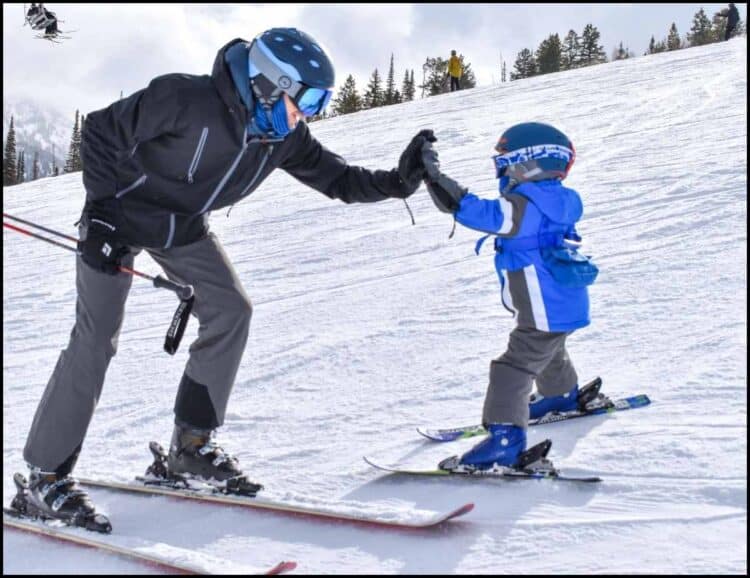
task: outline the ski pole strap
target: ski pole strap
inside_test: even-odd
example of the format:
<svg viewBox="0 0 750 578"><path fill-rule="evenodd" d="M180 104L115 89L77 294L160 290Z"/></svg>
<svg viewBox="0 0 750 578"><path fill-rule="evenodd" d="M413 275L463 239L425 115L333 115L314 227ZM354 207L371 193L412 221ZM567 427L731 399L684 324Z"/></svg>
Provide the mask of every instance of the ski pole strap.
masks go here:
<svg viewBox="0 0 750 578"><path fill-rule="evenodd" d="M187 299L181 299L167 332L164 345L164 350L171 355L174 355L178 348L185 330L194 302L194 296L192 295Z"/></svg>

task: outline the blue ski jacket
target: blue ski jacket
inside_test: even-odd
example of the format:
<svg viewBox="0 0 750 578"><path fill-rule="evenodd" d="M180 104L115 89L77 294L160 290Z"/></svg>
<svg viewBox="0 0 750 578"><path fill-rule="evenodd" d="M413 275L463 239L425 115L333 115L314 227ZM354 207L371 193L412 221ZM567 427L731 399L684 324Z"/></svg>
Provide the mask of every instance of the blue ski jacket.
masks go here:
<svg viewBox="0 0 750 578"><path fill-rule="evenodd" d="M564 186L557 180L519 183L508 192L493 200L482 199L469 192L464 196L455 215L457 221L466 227L495 235L495 265L499 276L503 304L514 316L519 326L529 327L548 332L569 332L590 324L588 287L564 287L554 280L542 256L542 248L562 245L564 239L580 241L574 225L582 217L583 207L579 194L574 190ZM478 252L486 236L477 243Z"/></svg>

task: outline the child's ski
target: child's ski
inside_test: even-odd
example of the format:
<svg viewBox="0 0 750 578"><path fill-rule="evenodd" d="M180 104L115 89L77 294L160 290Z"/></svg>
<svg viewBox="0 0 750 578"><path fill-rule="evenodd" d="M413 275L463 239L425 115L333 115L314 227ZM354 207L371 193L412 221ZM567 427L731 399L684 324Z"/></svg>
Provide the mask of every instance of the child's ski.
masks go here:
<svg viewBox="0 0 750 578"><path fill-rule="evenodd" d="M497 478L508 479L548 479L559 481L594 483L602 481L598 476L572 476L561 474L546 457L551 447L551 440L545 440L522 452L519 457L517 465L511 467L495 465L488 469L478 469L460 464L458 456L453 456L443 460L434 468L411 467L407 465L382 465L365 456L364 460L370 465L381 470L397 474L420 476L458 476L477 479Z"/></svg>
<svg viewBox="0 0 750 578"><path fill-rule="evenodd" d="M549 413L540 418L528 420L530 427L563 421L588 416L605 414L647 406L652 402L646 394L612 400L611 405L607 405L584 410L575 410L559 413ZM446 428L417 427L417 432L430 440L440 442L446 442L473 437L488 433L482 425L471 425L462 427Z"/></svg>

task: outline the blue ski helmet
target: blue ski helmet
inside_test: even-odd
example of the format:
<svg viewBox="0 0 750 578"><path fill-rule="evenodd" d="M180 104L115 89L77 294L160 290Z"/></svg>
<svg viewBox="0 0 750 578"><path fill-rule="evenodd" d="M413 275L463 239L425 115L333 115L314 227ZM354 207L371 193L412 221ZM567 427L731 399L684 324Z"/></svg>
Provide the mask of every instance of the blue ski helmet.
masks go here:
<svg viewBox="0 0 750 578"><path fill-rule="evenodd" d="M497 177L500 181L500 192L506 190L511 182L535 181L553 179L563 180L567 175L575 160L575 150L573 144L565 134L552 126L544 123L529 122L515 125L505 131L501 136L495 148L499 154L494 156Z"/></svg>
<svg viewBox="0 0 750 578"><path fill-rule="evenodd" d="M334 67L323 49L312 37L301 31L294 28L272 28L255 37L252 42L249 51L249 74L254 95L261 105L269 111L285 91L295 103L301 112L307 116L318 114L324 110L330 100L335 80Z"/></svg>

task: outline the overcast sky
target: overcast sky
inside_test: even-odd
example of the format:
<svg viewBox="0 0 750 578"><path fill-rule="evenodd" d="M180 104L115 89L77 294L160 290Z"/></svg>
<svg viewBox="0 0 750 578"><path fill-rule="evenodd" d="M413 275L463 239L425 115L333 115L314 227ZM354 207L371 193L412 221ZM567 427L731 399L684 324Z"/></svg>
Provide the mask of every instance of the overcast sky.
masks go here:
<svg viewBox="0 0 750 578"><path fill-rule="evenodd" d="M421 67L427 57L447 57L454 48L470 62L480 86L499 82L501 54L511 72L517 53L525 47L534 50L548 34L558 33L562 39L571 28L580 34L586 24L593 23L601 33L601 42L609 57L620 41L638 55L643 55L653 34L657 40L665 38L673 21L683 38L690 28L693 16L702 5L709 18L728 4L269 4L46 4L62 21L61 30L73 30L71 39L59 45L35 39L33 30L23 24L23 4L3 4L3 72L4 100L34 96L41 104L55 106L72 117L77 107L84 113L107 106L111 102L146 86L154 76L174 72L209 74L218 49L234 37L249 40L264 29L277 26L295 26L314 36L328 51L337 71L336 86L340 87L348 74L353 74L361 93L376 66L383 77L387 74L390 56L393 51L397 82L401 83L405 69L412 68L421 83ZM746 21L746 4L737 4L742 19Z"/></svg>

